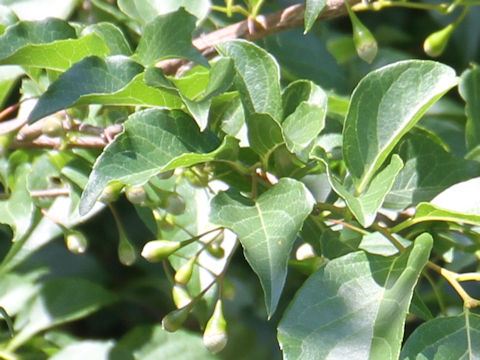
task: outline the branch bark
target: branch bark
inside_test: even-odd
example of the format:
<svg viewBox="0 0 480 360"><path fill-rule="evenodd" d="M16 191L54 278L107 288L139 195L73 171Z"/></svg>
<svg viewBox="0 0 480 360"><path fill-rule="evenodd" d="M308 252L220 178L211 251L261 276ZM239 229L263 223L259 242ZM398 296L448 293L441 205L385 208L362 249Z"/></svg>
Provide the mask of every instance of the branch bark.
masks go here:
<svg viewBox="0 0 480 360"><path fill-rule="evenodd" d="M253 20L249 19L225 27L203 35L193 40L193 44L205 57L210 57L216 53L215 45L227 41L235 39L246 39L252 41L258 40L285 30L303 26L304 19L305 5L301 4L295 4L280 11L265 15L259 15L254 23L254 32L249 31ZM330 19L341 16L346 14L346 9L344 5L344 0L327 0L325 7L318 16L317 21ZM161 68L166 74L174 74L178 72L181 66L186 65L188 61L181 59L170 59L158 63L157 67ZM348 0L351 5L357 4L361 0Z"/></svg>
<svg viewBox="0 0 480 360"><path fill-rule="evenodd" d="M304 20L305 4L295 4L277 12L258 16L254 21L248 19L200 36L191 42L205 57L211 57L216 53L215 46L220 43L235 39L245 39L253 41L290 29L303 26ZM103 148L118 134L122 131L122 125L111 126L105 129L94 128L75 123L71 126L66 127L67 131L72 130L83 133L70 138L65 143L59 138L51 138L41 134L42 120L30 126L26 124L26 119L16 119L0 122L0 134L6 134L20 129L10 145L10 149L29 148L59 148L63 146L70 147ZM319 15L317 20L327 20L347 14L344 4L344 0L327 0L326 5ZM188 65L188 61L181 59L169 59L158 63L157 67L161 68L166 74L175 74L179 72L182 66ZM362 0L347 0L352 6Z"/></svg>

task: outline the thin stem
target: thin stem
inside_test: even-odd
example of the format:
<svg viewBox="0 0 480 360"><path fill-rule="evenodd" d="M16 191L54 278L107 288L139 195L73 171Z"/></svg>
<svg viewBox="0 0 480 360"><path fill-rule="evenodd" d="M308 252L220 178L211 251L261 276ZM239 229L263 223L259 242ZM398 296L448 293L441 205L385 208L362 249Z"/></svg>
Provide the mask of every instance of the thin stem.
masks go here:
<svg viewBox="0 0 480 360"><path fill-rule="evenodd" d="M457 280L458 274L446 269L439 266L430 261L426 265L444 277L451 285L459 295L462 299L466 308L472 308L480 306L480 301L472 297L468 294Z"/></svg>
<svg viewBox="0 0 480 360"><path fill-rule="evenodd" d="M250 13L240 5L236 5L229 7L225 7L214 5L213 4L210 8L214 11L221 12L226 14L230 17L232 13L239 13L247 17L250 16Z"/></svg>
<svg viewBox="0 0 480 360"><path fill-rule="evenodd" d="M395 7L399 7L415 9L424 10L432 10L444 13L447 9L448 5L444 3L436 5L432 4L412 2L406 1L398 1L383 0L368 4L364 4L363 2L356 4L351 7L355 12L358 11L372 10L377 11L381 10L384 8Z"/></svg>
<svg viewBox="0 0 480 360"><path fill-rule="evenodd" d="M456 276L456 280L460 282L465 281L480 281L480 273L476 272L472 272L470 273L457 274Z"/></svg>
<svg viewBox="0 0 480 360"><path fill-rule="evenodd" d="M369 232L365 230L355 226L343 221L335 219L327 219L324 221L331 222L332 222L336 224L341 225L354 231L359 233L363 235L368 235L369 233Z"/></svg>
<svg viewBox="0 0 480 360"><path fill-rule="evenodd" d="M379 232L384 236L401 252L405 251L406 248L396 239L390 231L390 230L381 226L376 223L371 226L374 230L375 230Z"/></svg>

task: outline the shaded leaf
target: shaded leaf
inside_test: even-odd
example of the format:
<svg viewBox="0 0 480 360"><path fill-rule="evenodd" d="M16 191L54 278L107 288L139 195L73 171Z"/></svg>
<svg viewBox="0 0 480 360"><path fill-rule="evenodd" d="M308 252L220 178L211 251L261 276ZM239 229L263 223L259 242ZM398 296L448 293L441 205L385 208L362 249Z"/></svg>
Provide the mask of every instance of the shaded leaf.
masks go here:
<svg viewBox="0 0 480 360"><path fill-rule="evenodd" d="M394 227L392 230L394 232L417 223L427 221L449 221L480 225L480 190L480 176L454 185L437 195L430 203L423 202L418 205L414 217Z"/></svg>
<svg viewBox="0 0 480 360"><path fill-rule="evenodd" d="M217 45L217 49L222 56L233 58L237 75L236 80L236 84L241 96L242 102L248 115L252 113L265 113L270 115L274 119L278 121L282 118L282 102L281 95L279 66L273 57L263 49L254 44L244 40L234 40Z"/></svg>
<svg viewBox="0 0 480 360"><path fill-rule="evenodd" d="M128 350L134 355L135 359L149 360L166 359L188 360L193 359L205 360L209 359L218 359L214 355L210 354L203 344L201 336L182 330L172 333L163 330L160 325L153 326L151 325L143 325L135 328L121 338L116 347Z"/></svg>
<svg viewBox="0 0 480 360"><path fill-rule="evenodd" d="M172 58L184 58L204 66L208 68L208 62L192 44L192 33L195 28L195 17L190 14L181 7L178 11L157 17L145 26L137 48L133 57L144 65L147 66L153 65L160 60Z"/></svg>
<svg viewBox="0 0 480 360"><path fill-rule="evenodd" d="M143 67L139 64L124 56L118 55L103 59L94 56L86 58L77 63L58 78L47 90L40 98L29 116L29 121L34 122L59 110L67 108L73 105L83 96L88 95L111 94L119 91L125 88L132 80L137 75L143 71Z"/></svg>
<svg viewBox="0 0 480 360"><path fill-rule="evenodd" d="M198 99L192 100L183 94L183 93L174 83L174 82L165 76L162 70L155 68L148 68L145 74L145 81L147 85L159 88L173 93L181 97L187 108L194 118L202 131L205 129L208 123L209 111L213 98L227 91L231 87L234 76L233 62L229 59L221 59L213 65L210 71L209 81L206 89L197 95Z"/></svg>
<svg viewBox="0 0 480 360"><path fill-rule="evenodd" d="M265 301L269 317L273 314L277 306L284 285L287 272L287 263L296 235L313 207L314 200L303 184L293 179L282 178L280 182L265 192L255 201L246 198L232 191L219 193L212 201L210 219L213 223L230 228L237 234L244 249L245 257L260 279L265 295Z"/></svg>
<svg viewBox="0 0 480 360"><path fill-rule="evenodd" d="M248 138L250 146L257 154L261 156L265 163L266 162L271 153L280 145L284 143L281 125L268 114L264 114L254 113L247 117L246 121L248 132Z"/></svg>
<svg viewBox="0 0 480 360"><path fill-rule="evenodd" d="M32 224L34 212L34 205L27 188L27 177L32 167L28 164L24 164L17 167L15 171L15 183L14 183L9 196L6 200L0 200L0 223L8 225L12 228L13 234L12 242L16 242L26 235Z"/></svg>
<svg viewBox="0 0 480 360"><path fill-rule="evenodd" d="M465 112L467 116L467 121L465 126L467 147L469 151L471 150L480 144L480 70L478 65L472 65L472 68L465 71L461 76L459 87L459 92L466 103Z"/></svg>
<svg viewBox="0 0 480 360"><path fill-rule="evenodd" d="M361 193L367 186L374 174L384 162L393 148L398 142L418 121L428 108L450 89L458 83L454 70L445 65L429 61L409 60L395 63L372 72L362 79L353 93L343 132L343 152L347 167L354 179L357 191Z"/></svg>
<svg viewBox="0 0 480 360"><path fill-rule="evenodd" d="M436 195L450 186L454 184L480 175L480 169L477 162L462 159L448 152L431 137L428 133L424 132L414 131L406 137L405 142L402 143L399 149L399 154L405 161L405 165L396 178L392 188L385 199L384 207L400 210L423 201L430 201Z"/></svg>
<svg viewBox="0 0 480 360"><path fill-rule="evenodd" d="M124 132L120 135L108 146L97 160L86 187L82 195L80 206L80 213L85 213L90 209L106 185L111 181L115 180L128 185L140 185L145 183L152 177L158 173L179 167L187 167L200 162L210 161L216 158L234 156L237 141L227 136L222 144L210 133L201 133L192 118L180 111L169 112L164 110L153 109L134 113L124 124Z"/></svg>
<svg viewBox="0 0 480 360"><path fill-rule="evenodd" d="M363 252L352 253L328 262L308 279L297 293L280 323L278 329L278 337L286 359L363 359L397 359L403 336L403 329L414 287L423 268L427 262L432 245L432 237L428 234L423 234L415 240L413 245L400 256L388 257L369 255Z"/></svg>
<svg viewBox="0 0 480 360"><path fill-rule="evenodd" d="M457 316L440 318L434 319L420 325L410 336L407 340L402 350L400 357L401 360L420 360L427 359L431 360L450 359L475 359L480 358L480 325L480 316L471 312L467 308L463 313Z"/></svg>
<svg viewBox="0 0 480 360"><path fill-rule="evenodd" d="M65 278L61 279L52 280L44 284L40 290L37 297L33 301L25 314L27 321L20 330L10 342L7 347L14 349L35 334L50 327L78 319L86 316L97 310L101 307L109 304L115 300L114 296L109 292L100 286L89 281L77 278ZM18 319L15 324L17 328Z"/></svg>
<svg viewBox="0 0 480 360"><path fill-rule="evenodd" d="M301 80L292 83L286 88L282 96L284 105L283 104L285 118L282 123L283 132L285 139L287 148L292 152L297 154L302 150L308 147L311 143L318 135L323 128L327 109L327 96L322 89L310 81Z"/></svg>

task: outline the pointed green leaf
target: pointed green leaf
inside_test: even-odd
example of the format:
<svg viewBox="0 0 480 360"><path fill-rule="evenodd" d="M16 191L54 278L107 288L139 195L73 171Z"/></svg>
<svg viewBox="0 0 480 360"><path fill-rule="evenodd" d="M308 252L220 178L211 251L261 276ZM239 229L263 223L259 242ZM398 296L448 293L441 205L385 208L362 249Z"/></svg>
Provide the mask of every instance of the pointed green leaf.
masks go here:
<svg viewBox="0 0 480 360"><path fill-rule="evenodd" d="M11 64L63 71L71 67L76 62L87 56L95 55L102 57L110 53L110 49L102 38L96 34L90 34L77 39L61 40L46 44L38 45L28 45L21 48L11 55L1 60L0 64Z"/></svg>
<svg viewBox="0 0 480 360"><path fill-rule="evenodd" d="M268 114L252 114L246 118L248 133L248 137L251 148L265 160L266 160L276 147L284 143L281 125Z"/></svg>
<svg viewBox="0 0 480 360"><path fill-rule="evenodd" d="M120 135L108 146L97 160L86 187L82 195L80 206L80 213L85 213L92 207L106 185L111 181L116 180L127 185L140 185L145 183L156 174L179 167L187 167L200 162L210 161L223 156L233 156L237 141L227 136L222 144L209 133L201 133L192 118L180 111L170 112L163 110L152 109L134 113L124 124L124 132Z"/></svg>
<svg viewBox="0 0 480 360"><path fill-rule="evenodd" d="M305 21L305 26L304 24L305 29L304 33L307 33L311 28L315 22L319 14L323 9L325 7L326 1L327 0L306 0L305 15L304 13Z"/></svg>
<svg viewBox="0 0 480 360"><path fill-rule="evenodd" d="M402 350L400 357L401 360L420 360L427 359L431 360L452 359L476 359L480 358L480 322L480 316L471 312L467 308L463 313L457 316L447 317L434 319L424 323L417 328L410 336L407 340Z"/></svg>
<svg viewBox="0 0 480 360"><path fill-rule="evenodd" d="M0 223L8 225L12 228L14 234L12 241L16 241L22 238L27 232L29 230L33 220L34 209L34 205L27 188L27 177L32 167L28 164L24 164L17 167L15 171L15 182L8 198L4 200L0 200Z"/></svg>
<svg viewBox="0 0 480 360"><path fill-rule="evenodd" d="M99 22L91 25L82 30L82 35L86 35L94 33L100 36L106 43L110 50L110 55L118 55L122 54L127 55L131 55L132 51L128 42L120 28L109 22Z"/></svg>
<svg viewBox="0 0 480 360"><path fill-rule="evenodd" d="M467 120L465 130L468 150L471 150L480 144L480 68L476 65L472 65L472 68L467 70L461 75L461 79L459 85L459 92L466 103L465 112L467 116Z"/></svg>
<svg viewBox="0 0 480 360"><path fill-rule="evenodd" d="M282 123L283 132L287 147L292 153L298 153L302 150L308 147L324 127L327 108L327 95L322 89L310 81L301 80L292 83L286 88L282 96L284 105L283 104L285 118Z"/></svg>
<svg viewBox="0 0 480 360"><path fill-rule="evenodd" d="M450 186L454 184L480 175L480 170L478 163L460 158L448 152L431 137L428 133L419 131L414 131L405 138L399 149L399 154L405 161L405 165L396 178L391 190L385 199L384 207L400 210L423 201L430 201L436 195Z"/></svg>
<svg viewBox="0 0 480 360"><path fill-rule="evenodd" d="M237 75L236 82L239 91L247 114L256 113L265 113L270 115L274 119L278 121L282 120L282 105L279 67L275 59L267 52L254 44L244 40L234 40L217 45L217 49L222 56L233 58Z"/></svg>
<svg viewBox="0 0 480 360"><path fill-rule="evenodd" d="M202 65L208 68L208 62L192 44L192 33L195 28L195 17L188 13L184 8L180 8L178 11L157 17L145 26L137 48L133 57L145 66L153 65L158 61L171 58L184 58Z"/></svg>
<svg viewBox="0 0 480 360"><path fill-rule="evenodd" d="M98 285L89 281L78 278L63 278L49 281L43 285L39 291L37 296L26 311L27 322L10 342L7 348L14 349L23 343L35 334L50 327L78 319L86 316L96 311L101 307L111 303L115 300L114 296L109 292Z"/></svg>
<svg viewBox="0 0 480 360"><path fill-rule="evenodd" d="M166 77L161 69L153 68L147 69L145 73L145 80L146 84L153 87L157 87L166 91L172 92L182 98L187 108L194 118L202 131L207 127L210 107L213 98L227 91L232 85L234 74L233 62L229 59L221 59L213 65L210 71L209 81L207 86L204 91L197 95L199 99L195 101L190 99L182 93L179 88L175 85L173 81Z"/></svg>
<svg viewBox="0 0 480 360"><path fill-rule="evenodd" d="M417 223L427 221L446 221L466 223L480 226L480 176L466 181L455 184L439 194L429 203L423 202L418 205L415 216L393 228L392 231L396 232L402 229Z"/></svg>
<svg viewBox="0 0 480 360"><path fill-rule="evenodd" d="M210 9L210 0L197 0L193 1L189 0L118 0L118 7L127 15L143 24L150 22L152 20L159 15L163 15L175 11L181 7L183 7L190 13L196 16L200 20L204 19L207 15Z"/></svg>
<svg viewBox="0 0 480 360"><path fill-rule="evenodd" d="M4 59L12 55L17 51L22 48L29 45L37 45L49 43L60 40L72 39L76 38L75 30L66 22L59 19L49 19L42 21L23 21L10 26L0 37L0 59Z"/></svg>
<svg viewBox="0 0 480 360"><path fill-rule="evenodd" d="M372 72L362 79L353 93L343 132L343 152L347 167L354 179L357 191L360 194L367 186L374 174L380 167L398 142L418 121L428 108L450 89L458 83L454 70L445 65L430 61L409 60L395 63Z"/></svg>
<svg viewBox="0 0 480 360"><path fill-rule="evenodd" d="M315 158L323 162L326 167L328 177L330 184L336 193L344 199L348 207L353 214L362 226L367 227L374 222L377 212L381 207L386 196L392 187L396 176L403 167L403 163L401 159L398 155L394 154L389 165L387 166L375 176L369 187L363 194L357 195L352 194L349 190L330 170L327 162L322 154L322 151L317 148L310 154Z"/></svg>
<svg viewBox="0 0 480 360"><path fill-rule="evenodd" d="M333 360L356 359L360 360L369 359L396 360L399 354L403 336L405 319L407 314L415 285L421 272L428 260L433 241L429 234L423 234L415 240L413 245L400 256L390 257L371 255L361 252L352 253L333 260L323 266L307 280L295 296L278 327L278 337L285 359L326 359Z"/></svg>
<svg viewBox="0 0 480 360"><path fill-rule="evenodd" d="M30 122L34 122L43 117L76 104L84 104L95 103L125 105L179 106L180 102L171 95L146 86L143 81L143 67L126 56L117 55L104 59L96 57L88 57L77 63L58 78L40 98L29 117Z"/></svg>
<svg viewBox="0 0 480 360"><path fill-rule="evenodd" d="M313 208L314 199L303 184L293 179L282 178L279 183L264 193L255 201L246 198L237 193L231 192L223 192L219 194L212 200L210 221L216 224L230 228L237 234L244 249L245 256L250 265L259 277L265 294L265 301L269 317L273 314L277 306L284 285L287 272L287 263L296 235L301 228L304 221Z"/></svg>

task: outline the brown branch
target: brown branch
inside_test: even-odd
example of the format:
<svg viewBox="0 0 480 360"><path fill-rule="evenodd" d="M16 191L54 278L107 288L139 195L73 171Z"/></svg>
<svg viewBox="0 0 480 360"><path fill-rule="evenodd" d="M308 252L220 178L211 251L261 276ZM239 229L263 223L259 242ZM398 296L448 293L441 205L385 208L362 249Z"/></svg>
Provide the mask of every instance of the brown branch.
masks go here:
<svg viewBox="0 0 480 360"><path fill-rule="evenodd" d="M62 138L54 138L42 135L43 119L31 125L26 125L26 119L17 118L0 123L0 134L4 134L19 130L9 147L13 149L26 148L58 148L62 146L71 147L94 148L102 149L118 134L122 131L122 126L117 124L104 129L88 125L78 121L69 122L65 118L64 125L65 130L89 134L70 137L64 144ZM305 6L301 4L296 4L274 13L258 16L253 23L251 18L200 36L192 41L193 45L206 57L211 57L216 53L215 46L220 43L235 39L246 39L252 41L258 40L285 30L303 26ZM344 0L327 0L326 5L316 20L323 20L331 19L346 14ZM157 63L157 67L163 69L166 74L176 74L181 67L189 63L186 59L169 59ZM351 5L358 3L362 0L348 0Z"/></svg>
<svg viewBox="0 0 480 360"><path fill-rule="evenodd" d="M258 40L285 30L303 26L305 6L302 4L296 4L277 12L265 15L259 15L256 20L254 31L249 31L249 19L227 26L194 39L192 43L204 56L210 57L216 53L215 45L227 41L235 39L246 39L252 41ZM316 21L331 19L346 14L346 10L343 0L328 0ZM166 74L176 74L180 67L188 63L188 61L181 59L171 59L157 63L157 67L163 69ZM348 0L351 5L361 2L359 0Z"/></svg>

